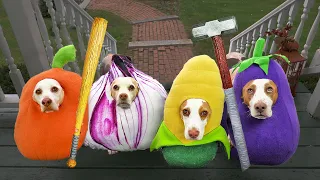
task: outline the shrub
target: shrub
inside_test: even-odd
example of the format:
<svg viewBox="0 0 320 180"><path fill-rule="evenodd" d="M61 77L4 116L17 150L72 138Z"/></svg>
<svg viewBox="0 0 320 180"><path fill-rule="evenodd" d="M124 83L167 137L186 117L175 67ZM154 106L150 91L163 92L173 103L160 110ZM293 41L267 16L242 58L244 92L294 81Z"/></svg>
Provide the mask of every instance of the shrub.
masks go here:
<svg viewBox="0 0 320 180"><path fill-rule="evenodd" d="M3 65L1 66L0 67L0 75L1 73L0 84L2 89L5 94L16 94L16 92L12 82L9 74L9 70L8 66ZM26 66L22 63L17 63L17 68L20 70L23 77L26 83L29 79L29 74L28 74Z"/></svg>

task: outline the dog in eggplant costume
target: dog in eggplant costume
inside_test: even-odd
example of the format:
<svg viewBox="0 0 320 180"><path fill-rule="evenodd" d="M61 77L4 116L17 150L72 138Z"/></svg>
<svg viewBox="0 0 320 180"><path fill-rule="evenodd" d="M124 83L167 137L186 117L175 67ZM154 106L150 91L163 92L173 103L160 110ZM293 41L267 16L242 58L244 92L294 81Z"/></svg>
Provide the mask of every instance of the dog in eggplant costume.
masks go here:
<svg viewBox="0 0 320 180"><path fill-rule="evenodd" d="M217 145L217 141L222 142L223 143L229 159L230 147L225 130L220 125L223 110L224 94L219 70L214 60L206 55L199 55L201 56L196 56L187 61L182 69L173 82L171 89L165 102L164 113L164 119L150 147L150 151L161 149L164 157L168 164L172 166L177 166L191 168L203 167L216 157ZM191 137L187 139L186 129L188 126L184 118L182 118L181 112L181 107L185 106L185 102L191 99L191 100L200 99L210 107L210 116L206 120L206 125L202 133L200 129L201 139L191 139L199 136L193 132L189 133ZM197 117L196 112L193 117ZM195 127L200 127L195 123Z"/></svg>
<svg viewBox="0 0 320 180"><path fill-rule="evenodd" d="M276 165L283 164L292 157L296 150L298 145L300 132L300 127L295 105L285 73L279 64L274 60L275 56L279 56L288 62L287 58L281 55L276 55L262 56L262 53L265 41L262 37L256 43L253 55L253 57L242 61L233 68L239 68L234 80L234 87L236 99L246 143L251 164L260 165ZM270 80L275 84L278 96L277 99L272 106L272 113L264 118L257 118L252 116L252 111L255 109L249 109L243 98L243 89L246 90L246 86L252 82L252 80ZM227 112L225 108L222 124L227 131L231 138L231 141L234 145L234 138L230 122L227 116ZM236 147L231 149L231 156L237 158ZM265 93L268 93L268 89L265 89ZM266 99L262 99L262 101L266 101Z"/></svg>

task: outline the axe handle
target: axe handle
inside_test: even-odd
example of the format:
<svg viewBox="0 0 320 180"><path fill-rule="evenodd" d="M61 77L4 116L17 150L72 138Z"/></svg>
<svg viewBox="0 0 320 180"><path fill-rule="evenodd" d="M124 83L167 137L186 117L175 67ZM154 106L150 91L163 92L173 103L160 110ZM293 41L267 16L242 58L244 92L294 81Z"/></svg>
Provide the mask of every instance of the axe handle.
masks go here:
<svg viewBox="0 0 320 180"><path fill-rule="evenodd" d="M233 87L231 78L227 62L226 57L223 40L221 37L222 36L214 36L213 38L212 36L213 45L216 58L216 61L220 72L223 85L223 87L224 89L228 89Z"/></svg>

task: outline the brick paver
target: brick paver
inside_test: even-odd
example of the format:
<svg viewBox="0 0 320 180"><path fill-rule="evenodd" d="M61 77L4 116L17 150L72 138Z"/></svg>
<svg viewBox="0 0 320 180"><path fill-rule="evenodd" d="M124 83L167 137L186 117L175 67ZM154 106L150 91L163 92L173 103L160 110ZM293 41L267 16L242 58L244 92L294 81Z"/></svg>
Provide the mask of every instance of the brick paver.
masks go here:
<svg viewBox="0 0 320 180"><path fill-rule="evenodd" d="M111 12L129 21L142 20L150 18L155 18L165 16L165 14L154 8L139 2L137 2L133 0L91 0L91 1L88 7L90 9L95 9L106 10Z"/></svg>
<svg viewBox="0 0 320 180"><path fill-rule="evenodd" d="M132 41L139 41L160 40L170 40L187 39L187 35L184 29L184 27L181 21L179 20L161 20L163 21L158 21L142 23L133 25L133 29L132 31L133 35L132 37Z"/></svg>
<svg viewBox="0 0 320 180"><path fill-rule="evenodd" d="M178 46L163 46L157 47L137 48L133 49L133 53L132 55L134 62L135 67L144 71L148 70L148 74L162 83L172 82L183 66L185 62L193 56L192 51L192 46L184 46L180 45Z"/></svg>
<svg viewBox="0 0 320 180"><path fill-rule="evenodd" d="M193 56L192 51L192 46L188 45L172 45L170 46L163 46L151 47L135 48L131 49L130 56L132 56L133 62L136 68L148 74L162 83L168 83L172 82L183 66L185 62ZM187 39L188 38L181 21L177 19L168 19L162 20L134 24L132 32L132 41L134 42L138 41L173 40ZM93 9L100 9L109 11L121 17L130 22L167 16L165 14L154 8L139 2L132 0L92 0L88 8Z"/></svg>

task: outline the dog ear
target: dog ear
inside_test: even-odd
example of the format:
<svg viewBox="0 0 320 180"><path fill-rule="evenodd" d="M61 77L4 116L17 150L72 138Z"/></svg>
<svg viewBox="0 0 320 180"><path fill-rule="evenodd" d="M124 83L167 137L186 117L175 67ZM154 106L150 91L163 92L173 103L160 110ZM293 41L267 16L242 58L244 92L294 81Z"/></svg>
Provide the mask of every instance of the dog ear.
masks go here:
<svg viewBox="0 0 320 180"><path fill-rule="evenodd" d="M110 87L111 97L114 99L116 99L115 95L115 91L113 89L114 83L115 85L115 80L111 83Z"/></svg>

